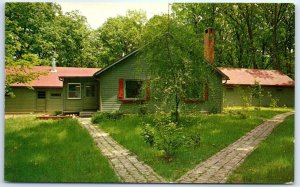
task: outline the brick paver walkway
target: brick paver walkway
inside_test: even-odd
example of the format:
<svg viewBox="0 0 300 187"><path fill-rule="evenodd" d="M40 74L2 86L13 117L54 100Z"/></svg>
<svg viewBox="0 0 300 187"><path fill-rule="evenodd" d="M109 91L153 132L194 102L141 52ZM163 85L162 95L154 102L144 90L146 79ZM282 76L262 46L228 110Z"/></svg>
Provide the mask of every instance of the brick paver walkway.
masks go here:
<svg viewBox="0 0 300 187"><path fill-rule="evenodd" d="M137 160L137 156L132 153L123 147L111 138L108 134L104 132L98 127L91 124L91 118L79 118L80 123L81 122L82 126L86 128L92 136L98 147L104 155L108 158L111 165L122 182L131 183L160 183L167 182L163 178L153 171L153 169L141 161Z"/></svg>
<svg viewBox="0 0 300 187"><path fill-rule="evenodd" d="M241 164L244 160L257 146L260 142L268 136L277 125L284 121L286 117L293 114L293 112L286 113L280 114L271 119L266 121L230 145L211 157L207 160L201 163L194 168L179 179L175 182L182 183L225 183L229 174Z"/></svg>

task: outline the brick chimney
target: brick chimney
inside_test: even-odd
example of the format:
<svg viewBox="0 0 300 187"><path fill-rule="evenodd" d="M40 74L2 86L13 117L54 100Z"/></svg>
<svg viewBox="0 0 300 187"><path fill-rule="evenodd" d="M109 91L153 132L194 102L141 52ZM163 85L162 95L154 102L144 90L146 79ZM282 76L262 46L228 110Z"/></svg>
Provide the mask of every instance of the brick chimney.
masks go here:
<svg viewBox="0 0 300 187"><path fill-rule="evenodd" d="M214 62L214 29L210 27L206 29L204 35L204 58L211 64L215 63Z"/></svg>

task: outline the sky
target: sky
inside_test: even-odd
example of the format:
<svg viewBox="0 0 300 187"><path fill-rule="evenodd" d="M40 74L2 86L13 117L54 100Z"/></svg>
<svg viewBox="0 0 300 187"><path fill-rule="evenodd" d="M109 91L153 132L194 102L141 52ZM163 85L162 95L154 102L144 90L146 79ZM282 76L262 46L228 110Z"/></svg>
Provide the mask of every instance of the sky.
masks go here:
<svg viewBox="0 0 300 187"><path fill-rule="evenodd" d="M142 10L146 11L146 14L148 19L157 14L167 13L168 11L168 2L150 3L144 2L140 3L128 2L127 3L119 2L109 3L111 2L93 3L74 3L67 2L69 3L58 3L61 5L63 13L68 12L74 10L79 10L80 14L86 17L89 24L93 29L95 29L102 25L106 20L107 18L111 17L115 17L118 15L125 15L127 10Z"/></svg>

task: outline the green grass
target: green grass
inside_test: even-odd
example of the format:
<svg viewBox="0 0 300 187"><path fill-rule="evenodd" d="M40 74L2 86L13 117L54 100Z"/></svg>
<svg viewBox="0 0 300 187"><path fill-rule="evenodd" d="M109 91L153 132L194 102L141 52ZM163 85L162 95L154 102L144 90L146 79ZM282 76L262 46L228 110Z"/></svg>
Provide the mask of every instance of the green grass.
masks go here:
<svg viewBox="0 0 300 187"><path fill-rule="evenodd" d="M205 160L223 148L227 146L252 129L267 119L279 113L289 111L292 109L271 109L263 108L259 111L252 109L247 112L248 118L243 120L236 112L240 109L232 108L225 110L224 114L202 115L204 114L189 114L181 117L181 124L183 124L185 133L189 134L198 131L202 131L201 140L201 145L197 148L179 148L177 155L171 162L167 162L159 157L161 154L159 151L145 143L141 135L143 122L151 123L153 119L153 116L145 116L143 117L134 115L126 117L117 121L106 121L99 124L99 126L109 133L117 141L133 152L138 155L139 159L150 165L159 174L167 179L172 181L178 178L191 169L196 165Z"/></svg>
<svg viewBox="0 0 300 187"><path fill-rule="evenodd" d="M55 121L43 121L37 120L33 117L20 117L13 119L6 119L5 130L5 181L14 182L119 182L117 178L106 159L100 153L87 131L80 126L76 120L70 119Z"/></svg>
<svg viewBox="0 0 300 187"><path fill-rule="evenodd" d="M250 156L246 158L245 162L238 168L233 172L229 178L227 183L268 183L266 184L275 183L280 184L294 181L294 116L289 116L284 122L277 127L267 139L262 142L259 146Z"/></svg>

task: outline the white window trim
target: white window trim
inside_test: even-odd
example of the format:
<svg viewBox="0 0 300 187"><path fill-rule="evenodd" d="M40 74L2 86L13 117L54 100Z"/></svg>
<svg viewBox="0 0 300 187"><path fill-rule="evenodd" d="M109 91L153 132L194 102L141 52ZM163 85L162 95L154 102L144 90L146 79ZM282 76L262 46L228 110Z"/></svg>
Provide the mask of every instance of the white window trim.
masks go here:
<svg viewBox="0 0 300 187"><path fill-rule="evenodd" d="M146 89L144 89L144 97L132 98L127 98L126 91L126 81L142 81L142 84L146 83L145 82L145 80L141 79L124 79L123 94L124 92L124 100L142 100L146 99Z"/></svg>
<svg viewBox="0 0 300 187"><path fill-rule="evenodd" d="M68 83L67 92L67 99L76 99L74 100L78 99L81 99L81 83ZM80 85L80 97L78 98L69 97L69 85Z"/></svg>

